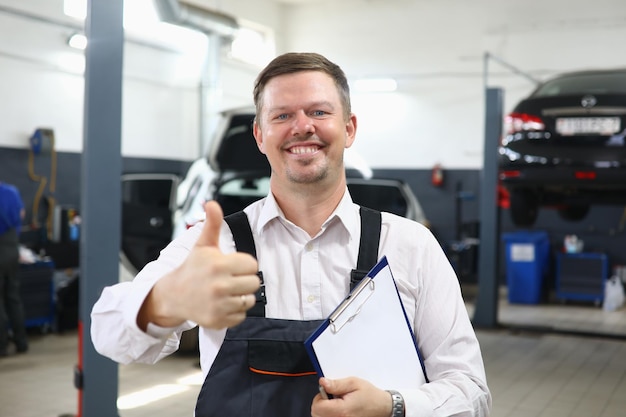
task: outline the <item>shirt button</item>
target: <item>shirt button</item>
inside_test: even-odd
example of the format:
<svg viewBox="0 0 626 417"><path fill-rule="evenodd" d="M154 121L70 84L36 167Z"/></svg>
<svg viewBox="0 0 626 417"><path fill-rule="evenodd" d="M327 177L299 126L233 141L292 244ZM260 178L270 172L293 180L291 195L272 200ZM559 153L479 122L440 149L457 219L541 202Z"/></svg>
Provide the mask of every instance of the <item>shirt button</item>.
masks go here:
<svg viewBox="0 0 626 417"><path fill-rule="evenodd" d="M308 253L309 252L313 250L313 244L309 242L309 243L306 244L305 249Z"/></svg>
<svg viewBox="0 0 626 417"><path fill-rule="evenodd" d="M314 295L310 295L307 297L307 301L310 303L313 303L315 301L315 297Z"/></svg>

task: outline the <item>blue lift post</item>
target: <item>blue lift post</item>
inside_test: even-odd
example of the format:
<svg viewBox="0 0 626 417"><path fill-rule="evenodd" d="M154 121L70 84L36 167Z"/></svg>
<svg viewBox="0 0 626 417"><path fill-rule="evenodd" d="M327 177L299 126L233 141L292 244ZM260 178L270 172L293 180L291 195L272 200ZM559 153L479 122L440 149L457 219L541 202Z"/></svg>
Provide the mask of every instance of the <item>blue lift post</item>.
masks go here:
<svg viewBox="0 0 626 417"><path fill-rule="evenodd" d="M476 301L473 322L476 327L491 328L497 327L498 303L498 293L499 233L500 213L497 203L497 184L498 178L497 151L502 130L503 110L503 93L501 88L486 88L484 160L481 175L480 206L480 237L478 271L478 296Z"/></svg>
<svg viewBox="0 0 626 417"><path fill-rule="evenodd" d="M86 65L85 72L83 150L81 169L81 210L83 217L80 247L81 277L79 299L79 363L76 369L75 382L79 392L78 416L117 417L118 375L118 365L98 354L91 343L90 328L90 312L103 287L119 281L119 263L121 202L121 174L122 168L121 147L123 32L123 0L89 0L85 27L88 43L85 54Z"/></svg>

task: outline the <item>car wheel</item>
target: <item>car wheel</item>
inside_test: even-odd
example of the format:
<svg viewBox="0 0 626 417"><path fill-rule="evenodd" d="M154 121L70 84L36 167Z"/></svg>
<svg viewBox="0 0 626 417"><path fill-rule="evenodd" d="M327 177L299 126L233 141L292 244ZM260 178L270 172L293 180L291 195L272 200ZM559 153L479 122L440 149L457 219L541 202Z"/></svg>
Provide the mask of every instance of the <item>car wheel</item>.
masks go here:
<svg viewBox="0 0 626 417"><path fill-rule="evenodd" d="M533 225L537 218L539 206L537 196L531 190L525 189L513 190L510 195L510 211L512 220L515 225L521 227L528 227Z"/></svg>
<svg viewBox="0 0 626 417"><path fill-rule="evenodd" d="M571 206L566 206L557 210L561 218L568 221L579 221L585 218L589 212L590 208L588 205L569 205Z"/></svg>

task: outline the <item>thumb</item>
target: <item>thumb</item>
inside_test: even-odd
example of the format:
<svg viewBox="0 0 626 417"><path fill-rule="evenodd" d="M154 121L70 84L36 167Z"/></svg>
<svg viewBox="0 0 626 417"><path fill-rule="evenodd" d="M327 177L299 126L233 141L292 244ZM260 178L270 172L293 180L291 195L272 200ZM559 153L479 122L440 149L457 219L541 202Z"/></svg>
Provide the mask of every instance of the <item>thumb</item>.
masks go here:
<svg viewBox="0 0 626 417"><path fill-rule="evenodd" d="M210 246L217 247L219 244L219 239L220 231L223 219L223 212L219 204L215 201L212 200L205 203L204 207L205 211L205 221L199 238L195 244L199 246Z"/></svg>
<svg viewBox="0 0 626 417"><path fill-rule="evenodd" d="M354 383L356 379L352 378L331 379L322 377L318 383L325 389L328 394L332 394L338 396L342 396L350 392L355 391L356 387Z"/></svg>
<svg viewBox="0 0 626 417"><path fill-rule="evenodd" d="M336 386L335 381L328 378L323 377L319 379L319 385L320 385L325 389L327 393L334 394L336 393Z"/></svg>

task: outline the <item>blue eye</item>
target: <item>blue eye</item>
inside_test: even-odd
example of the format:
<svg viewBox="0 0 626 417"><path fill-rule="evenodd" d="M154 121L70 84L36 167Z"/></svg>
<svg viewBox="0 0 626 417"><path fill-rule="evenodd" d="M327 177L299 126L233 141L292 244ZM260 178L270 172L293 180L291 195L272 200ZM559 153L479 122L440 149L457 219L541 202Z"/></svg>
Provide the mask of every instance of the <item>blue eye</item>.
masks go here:
<svg viewBox="0 0 626 417"><path fill-rule="evenodd" d="M312 113L316 116L322 116L326 114L326 112L322 110L317 110Z"/></svg>

